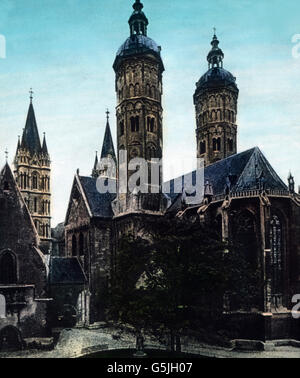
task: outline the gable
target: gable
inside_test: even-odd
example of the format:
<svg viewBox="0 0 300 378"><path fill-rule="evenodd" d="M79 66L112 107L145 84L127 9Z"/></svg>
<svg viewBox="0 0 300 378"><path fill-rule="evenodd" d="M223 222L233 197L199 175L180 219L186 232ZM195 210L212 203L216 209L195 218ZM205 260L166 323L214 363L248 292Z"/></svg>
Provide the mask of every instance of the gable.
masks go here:
<svg viewBox="0 0 300 378"><path fill-rule="evenodd" d="M91 215L83 193L82 194L82 190L75 177L74 179L70 197L69 202L66 218L65 225L67 225L75 222L79 220L77 219L83 220L90 219Z"/></svg>
<svg viewBox="0 0 300 378"><path fill-rule="evenodd" d="M19 242L31 245L38 245L39 239L30 214L22 195L18 187L11 171L11 170L7 163L2 170L0 176L0 248Z"/></svg>

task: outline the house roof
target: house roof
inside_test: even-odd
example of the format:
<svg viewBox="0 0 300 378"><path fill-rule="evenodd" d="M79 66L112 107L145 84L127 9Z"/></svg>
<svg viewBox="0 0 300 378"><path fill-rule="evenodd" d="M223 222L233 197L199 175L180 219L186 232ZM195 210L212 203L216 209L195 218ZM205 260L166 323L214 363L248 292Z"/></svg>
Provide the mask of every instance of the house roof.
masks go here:
<svg viewBox="0 0 300 378"><path fill-rule="evenodd" d="M82 268L77 258L78 257L51 257L50 261L50 265L49 280L50 284L83 284L86 282L86 278Z"/></svg>

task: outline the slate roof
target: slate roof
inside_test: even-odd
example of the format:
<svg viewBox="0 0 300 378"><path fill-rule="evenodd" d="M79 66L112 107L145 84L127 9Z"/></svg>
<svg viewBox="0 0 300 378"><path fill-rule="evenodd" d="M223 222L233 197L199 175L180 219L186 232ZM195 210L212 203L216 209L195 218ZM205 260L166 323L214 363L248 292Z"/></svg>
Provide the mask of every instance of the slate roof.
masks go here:
<svg viewBox="0 0 300 378"><path fill-rule="evenodd" d="M163 61L162 63L160 52L162 51L155 41L147 36L143 35L138 35L134 34L126 39L126 41L122 44L117 52L115 61L112 67L116 70L118 66L119 61L124 58L135 55L140 54L144 54L151 53L159 59L162 68L164 71Z"/></svg>
<svg viewBox="0 0 300 378"><path fill-rule="evenodd" d="M50 284L83 284L86 282L86 278L81 266L77 258L78 257L51 257L50 259L49 280Z"/></svg>
<svg viewBox="0 0 300 378"><path fill-rule="evenodd" d="M106 127L106 128L103 142L101 156L101 160L102 158L106 158L110 155L116 162L116 157L115 153L114 146L111 133L109 122L107 120Z"/></svg>
<svg viewBox="0 0 300 378"><path fill-rule="evenodd" d="M91 211L93 216L97 217L106 218L113 218L113 213L111 205L111 202L116 198L116 194L112 193L100 193L97 189L97 179L92 177L79 176L80 181L88 202ZM107 179L110 180L112 179Z"/></svg>
<svg viewBox="0 0 300 378"><path fill-rule="evenodd" d="M204 170L204 182L208 182L212 187L213 195L220 195L224 194L227 187L233 192L258 189L258 185L263 185L264 189L279 190L287 190L287 187L274 170L268 161L257 146L253 148L245 151L228 157L208 166ZM103 194L99 193L97 189L97 178L80 176L79 178L93 216L104 218L113 218L113 213L111 203L116 197L116 194L107 193ZM181 200L184 184L188 181L181 176L163 183L163 190L171 202L169 205L175 207ZM196 170L185 175L194 186L196 182ZM175 184L177 184L176 189L174 191Z"/></svg>
<svg viewBox="0 0 300 378"><path fill-rule="evenodd" d="M246 190L257 189L260 180L263 184L265 189L270 189L287 190L287 187L276 173L258 147L253 148L248 150L228 157L208 166L204 170L204 182L208 181L212 186L214 195L219 195L224 194L226 186L230 186L231 191L236 192ZM174 188L175 183L178 183L178 187L181 187L181 193L183 190L183 175L177 178L164 183L165 192L171 200L172 204L176 200L178 200L178 189L175 193ZM195 184L196 176L196 170L185 175ZM167 190L168 186L170 186L170 190Z"/></svg>
<svg viewBox="0 0 300 378"><path fill-rule="evenodd" d="M26 124L23 133L22 137L21 146L23 148L27 148L32 154L36 152L37 153L41 152L41 146L40 139L37 126L34 110L32 103L30 103L27 116Z"/></svg>
<svg viewBox="0 0 300 378"><path fill-rule="evenodd" d="M234 86L237 90L236 79L229 71L228 71L220 67L215 67L210 69L198 80L197 85L196 83L197 88L203 88L214 87L225 86L229 85Z"/></svg>

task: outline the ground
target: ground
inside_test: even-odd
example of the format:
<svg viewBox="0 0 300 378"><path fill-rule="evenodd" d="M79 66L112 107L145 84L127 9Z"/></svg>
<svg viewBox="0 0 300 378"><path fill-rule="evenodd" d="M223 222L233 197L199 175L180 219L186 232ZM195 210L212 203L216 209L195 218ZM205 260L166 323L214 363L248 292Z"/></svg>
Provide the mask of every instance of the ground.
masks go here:
<svg viewBox="0 0 300 378"><path fill-rule="evenodd" d="M103 328L94 330L82 329L66 329L62 331L58 342L54 350L50 351L46 351L28 350L19 352L7 353L0 353L0 358L6 358L4 357L15 358L73 358L103 350L126 349L135 349L135 338L128 334L122 334L120 338L115 337L119 334L116 330L109 328ZM269 351L242 351L229 348L210 346L205 344L187 343L183 343L182 348L182 352L196 354L204 357L217 358L300 358L300 348L295 346L276 346ZM145 348L157 349L163 347L146 339ZM267 345L271 346L271 342Z"/></svg>

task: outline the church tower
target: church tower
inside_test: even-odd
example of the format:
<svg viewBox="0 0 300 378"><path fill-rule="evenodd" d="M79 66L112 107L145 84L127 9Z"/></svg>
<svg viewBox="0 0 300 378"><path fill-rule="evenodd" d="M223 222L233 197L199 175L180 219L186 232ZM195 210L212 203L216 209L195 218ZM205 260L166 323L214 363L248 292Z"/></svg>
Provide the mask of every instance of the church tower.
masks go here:
<svg viewBox="0 0 300 378"><path fill-rule="evenodd" d="M41 144L32 101L32 96L33 92L31 90L30 95L30 103L25 127L23 131L22 139L19 138L14 163L14 173L16 180L33 220L41 241L40 247L44 253L49 253L51 246L51 202L50 179L51 170L50 165L50 157L48 151L45 134L43 138L43 143Z"/></svg>
<svg viewBox="0 0 300 378"><path fill-rule="evenodd" d="M161 212L161 197L162 170L160 165L154 166L153 158L162 159L162 149L163 149L162 113L163 114L162 103L162 74L165 69L161 58L161 48L150 38L147 35L148 20L142 10L144 5L139 0L136 0L133 6L134 10L129 20L130 35L119 49L113 67L116 75L115 86L117 95L116 117L117 117L118 181L119 189L121 185L121 174L126 173L127 181L125 185L127 186L127 194L124 193L126 189L118 196L119 213L138 210L138 211L147 212L147 211ZM158 194L131 194L127 183L134 171L128 169L128 164L130 160L137 157L145 159L149 164L148 185L146 185L149 192ZM154 183L152 179L150 184L151 175L150 175L151 167L158 172L159 179ZM122 151L125 151L126 157L122 158ZM135 202L134 209L132 203Z"/></svg>
<svg viewBox="0 0 300 378"><path fill-rule="evenodd" d="M196 85L196 90L194 96L194 102L196 113L196 120L197 158L203 158L206 166L232 155L237 152L237 127L236 122L237 112L238 90L235 77L229 72L223 68L223 61L224 55L222 51L219 47L219 42L215 32L211 43L212 47L207 57L208 65L208 70L200 79Z"/></svg>

